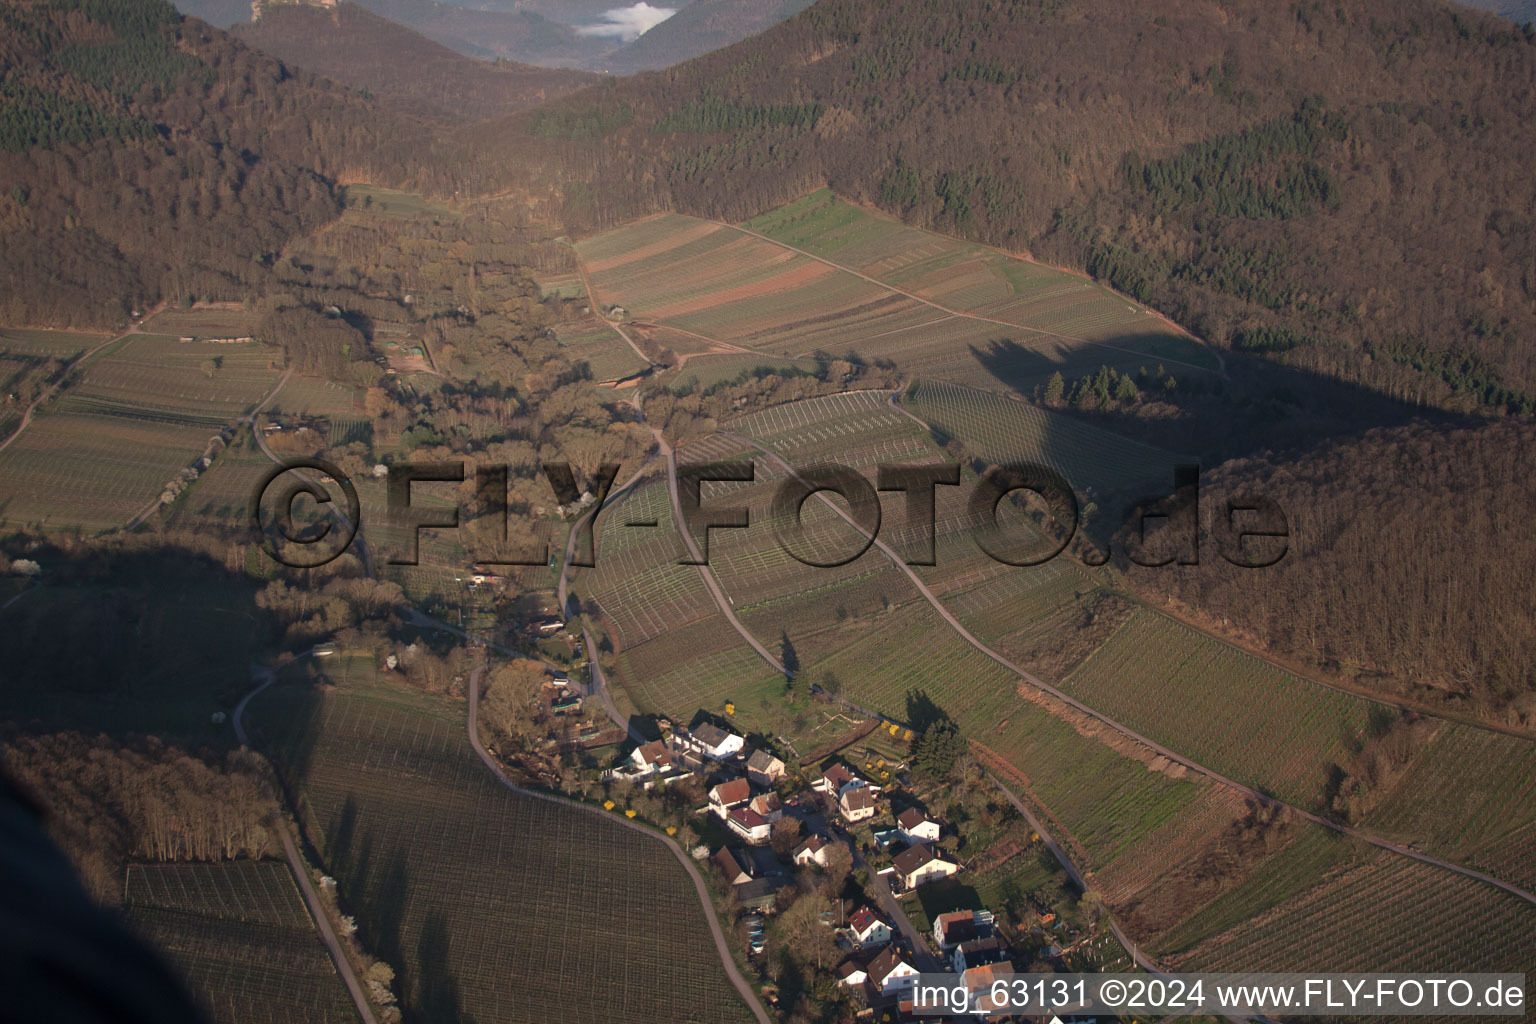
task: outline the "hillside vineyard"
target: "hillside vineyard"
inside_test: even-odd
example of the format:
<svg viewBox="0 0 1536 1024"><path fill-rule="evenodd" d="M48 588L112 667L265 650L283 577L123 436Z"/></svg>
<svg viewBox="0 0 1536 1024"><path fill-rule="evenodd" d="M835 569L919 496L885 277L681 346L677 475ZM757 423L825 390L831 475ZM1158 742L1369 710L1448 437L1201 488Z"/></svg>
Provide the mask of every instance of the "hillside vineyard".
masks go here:
<svg viewBox="0 0 1536 1024"><path fill-rule="evenodd" d="M1449 0L1153 0L712 0L615 6L608 0L0 0L0 847L7 1019L255 1024L539 1024L560 1017L617 1024L905 1024L974 994L994 1020L1517 1019L1536 968L1536 677L1531 670L1536 362L1536 27Z"/></svg>

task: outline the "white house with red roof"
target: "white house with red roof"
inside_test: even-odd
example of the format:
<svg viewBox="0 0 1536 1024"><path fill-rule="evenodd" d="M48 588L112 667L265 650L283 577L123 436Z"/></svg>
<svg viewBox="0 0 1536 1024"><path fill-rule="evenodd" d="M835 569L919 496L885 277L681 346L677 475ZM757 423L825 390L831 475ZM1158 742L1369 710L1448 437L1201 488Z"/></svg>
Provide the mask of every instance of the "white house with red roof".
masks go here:
<svg viewBox="0 0 1536 1024"><path fill-rule="evenodd" d="M709 791L709 807L722 819L727 818L730 810L747 804L751 797L750 783L745 778L739 778L717 785Z"/></svg>
<svg viewBox="0 0 1536 1024"><path fill-rule="evenodd" d="M771 837L772 823L749 807L736 807L729 810L726 819L728 826L751 845L762 845L768 843Z"/></svg>
<svg viewBox="0 0 1536 1024"><path fill-rule="evenodd" d="M891 925L867 906L862 906L849 917L848 926L850 937L859 948L869 948L881 945L890 941L892 934Z"/></svg>

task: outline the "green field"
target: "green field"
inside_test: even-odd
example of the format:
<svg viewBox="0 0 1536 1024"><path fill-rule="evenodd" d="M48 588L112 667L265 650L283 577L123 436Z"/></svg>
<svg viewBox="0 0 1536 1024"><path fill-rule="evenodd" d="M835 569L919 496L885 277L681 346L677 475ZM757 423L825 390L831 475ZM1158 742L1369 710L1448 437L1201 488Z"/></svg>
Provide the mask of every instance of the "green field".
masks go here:
<svg viewBox="0 0 1536 1024"><path fill-rule="evenodd" d="M238 308L192 308L188 309L170 309L158 314L145 323L146 328L160 334L176 337L191 337L195 339L223 339L250 337L255 334L262 317L255 311Z"/></svg>
<svg viewBox="0 0 1536 1024"><path fill-rule="evenodd" d="M275 861L244 861L209 864L138 864L129 866L123 894L130 925L163 953L212 1021L222 1024L282 1024L299 1019L316 1024L349 1024L360 1018L317 932L286 864Z"/></svg>
<svg viewBox="0 0 1536 1024"><path fill-rule="evenodd" d="M1130 300L1072 274L973 245L911 229L845 203L824 190L747 224L745 230L678 215L656 215L581 241L577 249L601 303L623 305L630 316L765 353L791 356L820 351L868 360L892 359L907 372L995 389L1027 392L1056 371L1075 377L1107 365L1132 374L1140 365L1165 363L1181 372L1205 373L1218 366L1209 351Z"/></svg>
<svg viewBox="0 0 1536 1024"><path fill-rule="evenodd" d="M1139 732L1228 777L1268 791L1297 806L1315 811L1325 784L1329 765L1343 763L1353 745L1364 739L1371 705L1366 701L1298 678L1159 614L1143 609L1060 685L1066 692Z"/></svg>
<svg viewBox="0 0 1536 1024"><path fill-rule="evenodd" d="M1481 883L1397 856L1373 851L1347 868L1319 879L1309 872L1330 862L1325 859L1302 873L1277 876L1272 883L1282 889L1307 886L1266 913L1243 917L1226 930L1167 962L1178 970L1456 972L1531 972L1536 969L1536 907Z"/></svg>
<svg viewBox="0 0 1536 1024"><path fill-rule="evenodd" d="M724 975L691 883L662 844L580 811L517 795L497 783L467 745L462 704L392 688L350 685L324 693L284 686L258 698L251 710L296 792L305 829L359 920L361 940L399 971L401 1000L411 1020L547 1021L553 1011L573 1019L663 1019L708 1022L749 1020ZM639 940L662 928L666 942Z"/></svg>
<svg viewBox="0 0 1536 1024"><path fill-rule="evenodd" d="M1033 404L942 382L920 381L902 396L902 406L945 437L958 439L969 453L998 466L1020 462L1048 465L1066 478L1075 491L1096 499L1141 484L1153 484L1171 490L1174 464L1190 460L1085 423L1078 419Z"/></svg>
<svg viewBox="0 0 1536 1024"><path fill-rule="evenodd" d="M169 480L204 452L212 436L254 406L278 383L279 375L269 367L270 352L255 344L229 345L179 342L173 338L136 334L97 355L56 399L37 413L26 431L0 455L0 476L6 483L0 498L0 519L13 524L36 524L53 529L79 528L91 531L123 526L157 499Z"/></svg>
<svg viewBox="0 0 1536 1024"><path fill-rule="evenodd" d="M53 330L0 327L0 353L68 360L106 340L107 335Z"/></svg>
<svg viewBox="0 0 1536 1024"><path fill-rule="evenodd" d="M1531 890L1536 890L1536 742L1461 725L1447 723L1417 758L1386 801L1366 817L1364 826L1388 838L1419 842L1429 851L1482 870Z"/></svg>
<svg viewBox="0 0 1536 1024"><path fill-rule="evenodd" d="M575 362L587 362L593 380L600 382L615 381L642 372L649 364L610 326L594 319L560 326L557 330L557 337L568 358Z"/></svg>

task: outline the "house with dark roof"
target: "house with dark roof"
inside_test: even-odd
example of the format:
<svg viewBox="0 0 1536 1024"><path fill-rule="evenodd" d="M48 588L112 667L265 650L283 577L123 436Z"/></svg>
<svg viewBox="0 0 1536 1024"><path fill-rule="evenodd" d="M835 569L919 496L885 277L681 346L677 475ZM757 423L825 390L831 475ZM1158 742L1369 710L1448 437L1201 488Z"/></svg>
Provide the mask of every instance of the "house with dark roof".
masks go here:
<svg viewBox="0 0 1536 1024"><path fill-rule="evenodd" d="M993 936L995 929L995 919L993 914L986 910L958 910L937 915L934 919L933 935L936 942L944 952L949 953L960 944Z"/></svg>
<svg viewBox="0 0 1536 1024"><path fill-rule="evenodd" d="M734 886L742 885L752 880L752 876L747 866L737 854L728 847L723 847L711 858L714 864L727 884Z"/></svg>
<svg viewBox="0 0 1536 1024"><path fill-rule="evenodd" d="M761 815L749 807L738 806L729 810L726 817L727 825L735 832L750 844L756 846L768 843L771 836L771 823Z"/></svg>
<svg viewBox="0 0 1536 1024"><path fill-rule="evenodd" d="M838 798L838 807L844 819L850 823L856 823L873 817L878 807L878 797L868 786L856 786L845 789Z"/></svg>
<svg viewBox="0 0 1536 1024"><path fill-rule="evenodd" d="M819 835L812 835L799 845L793 852L792 858L795 865L803 867L813 863L825 867L827 863L827 851L830 845L826 839Z"/></svg>
<svg viewBox="0 0 1536 1024"><path fill-rule="evenodd" d="M756 749L747 760L748 777L751 781L765 788L771 788L786 775L785 763L766 749Z"/></svg>
<svg viewBox="0 0 1536 1024"><path fill-rule="evenodd" d="M916 845L897 855L893 861L894 870L904 889L912 889L931 881L951 876L961 870L961 866L943 858L926 845Z"/></svg>
<svg viewBox="0 0 1536 1024"><path fill-rule="evenodd" d="M820 777L813 784L813 789L836 798L850 785L862 784L862 780L846 765L839 762L827 768Z"/></svg>
<svg viewBox="0 0 1536 1024"><path fill-rule="evenodd" d="M973 939L956 945L951 955L951 964L956 973L964 973L970 969L981 966L1007 964L1011 970L1011 951L1006 941L999 935L995 933L984 938Z"/></svg>
<svg viewBox="0 0 1536 1024"><path fill-rule="evenodd" d="M841 963L837 968L840 984L851 987L859 987L864 985L868 978L868 966L875 956L869 951L860 951L853 954Z"/></svg>
<svg viewBox="0 0 1536 1024"><path fill-rule="evenodd" d="M714 760L723 760L739 754L744 746L744 737L706 721L693 730L681 729L675 730L672 735L673 744L686 751Z"/></svg>
<svg viewBox="0 0 1536 1024"><path fill-rule="evenodd" d="M749 808L760 815L770 823L779 820L783 814L782 805L777 793L767 792L752 797L748 804Z"/></svg>
<svg viewBox="0 0 1536 1024"><path fill-rule="evenodd" d="M896 820L903 836L909 843L920 843L937 842L942 836L942 826L918 808L911 807L904 810L898 815Z"/></svg>
<svg viewBox="0 0 1536 1024"><path fill-rule="evenodd" d="M663 741L655 740L637 747L630 753L630 761L640 773L651 774L672 766L672 757Z"/></svg>
<svg viewBox="0 0 1536 1024"><path fill-rule="evenodd" d="M885 947L870 963L867 969L868 983L882 996L897 995L908 991L916 985L919 972L893 943Z"/></svg>

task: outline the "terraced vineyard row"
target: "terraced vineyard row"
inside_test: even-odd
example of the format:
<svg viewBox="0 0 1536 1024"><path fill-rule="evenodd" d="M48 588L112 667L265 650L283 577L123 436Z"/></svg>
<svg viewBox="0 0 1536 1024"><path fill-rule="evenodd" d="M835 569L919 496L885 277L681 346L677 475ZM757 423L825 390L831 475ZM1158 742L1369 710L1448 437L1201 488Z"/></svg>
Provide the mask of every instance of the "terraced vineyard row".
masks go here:
<svg viewBox="0 0 1536 1024"><path fill-rule="evenodd" d="M205 449L211 431L205 426L176 426L94 414L40 412L25 432L0 455L0 475L7 483L0 518L12 524L40 524L53 528L105 529L123 526L160 494L167 481Z"/></svg>
<svg viewBox="0 0 1536 1024"><path fill-rule="evenodd" d="M902 404L920 419L949 436L959 439L969 453L995 464L1029 462L1047 465L1063 475L1076 491L1102 495L1123 491L1138 482L1153 482L1171 487L1173 465L1180 460L1174 454L1110 433L1048 409L948 383L920 381L902 397Z"/></svg>
<svg viewBox="0 0 1536 1024"><path fill-rule="evenodd" d="M758 723L777 718L783 705L784 677L769 666L738 635L719 612L690 624L679 627L622 653L620 671L625 688L641 713L663 713L687 722L700 707L721 714L728 700L736 704L740 718Z"/></svg>
<svg viewBox="0 0 1536 1024"><path fill-rule="evenodd" d="M1183 970L1454 972L1531 972L1536 969L1536 907L1475 881L1421 863L1381 852L1364 863L1304 890L1273 910L1247 919L1171 961Z"/></svg>
<svg viewBox="0 0 1536 1024"><path fill-rule="evenodd" d="M697 1022L748 1020L747 1010L732 997L689 880L662 845L577 810L516 795L494 781L463 738L462 706L400 690L347 688L322 694L285 687L262 695L252 706L261 728L274 738L284 772L296 787L307 828L358 915L362 940L400 969L402 999L411 1014L427 1020L547 1021L552 1009L573 1019L671 1019L680 1006ZM666 943L638 942L633 937L652 932L666 921Z"/></svg>
<svg viewBox="0 0 1536 1024"><path fill-rule="evenodd" d="M1390 838L1416 843L1443 857L1474 866L1530 890L1536 890L1536 742L1449 722L1436 734L1395 787L1391 796L1365 819L1365 827Z"/></svg>
<svg viewBox="0 0 1536 1024"><path fill-rule="evenodd" d="M1006 761L1029 780L1030 793L1076 838L1090 859L1083 867L1099 870L1145 841L1211 787L1210 783L1159 762L1160 771L1119 751L1102 739L1114 739L1106 730L1085 726L1088 736L1044 707L1021 698L1013 687L994 686L975 689L969 699L959 703L954 714L969 738Z"/></svg>
<svg viewBox="0 0 1536 1024"><path fill-rule="evenodd" d="M286 864L276 861L131 865L124 886L129 923L165 955L196 1000L216 1024L283 1024L300 1019L318 1024L352 1024L360 1018L315 928Z"/></svg>
<svg viewBox="0 0 1536 1024"><path fill-rule="evenodd" d="M1365 701L1301 679L1144 608L1061 684L1062 689L1100 712L1228 777L1268 791L1297 806L1316 810L1331 764L1341 764L1365 733L1371 706Z"/></svg>

